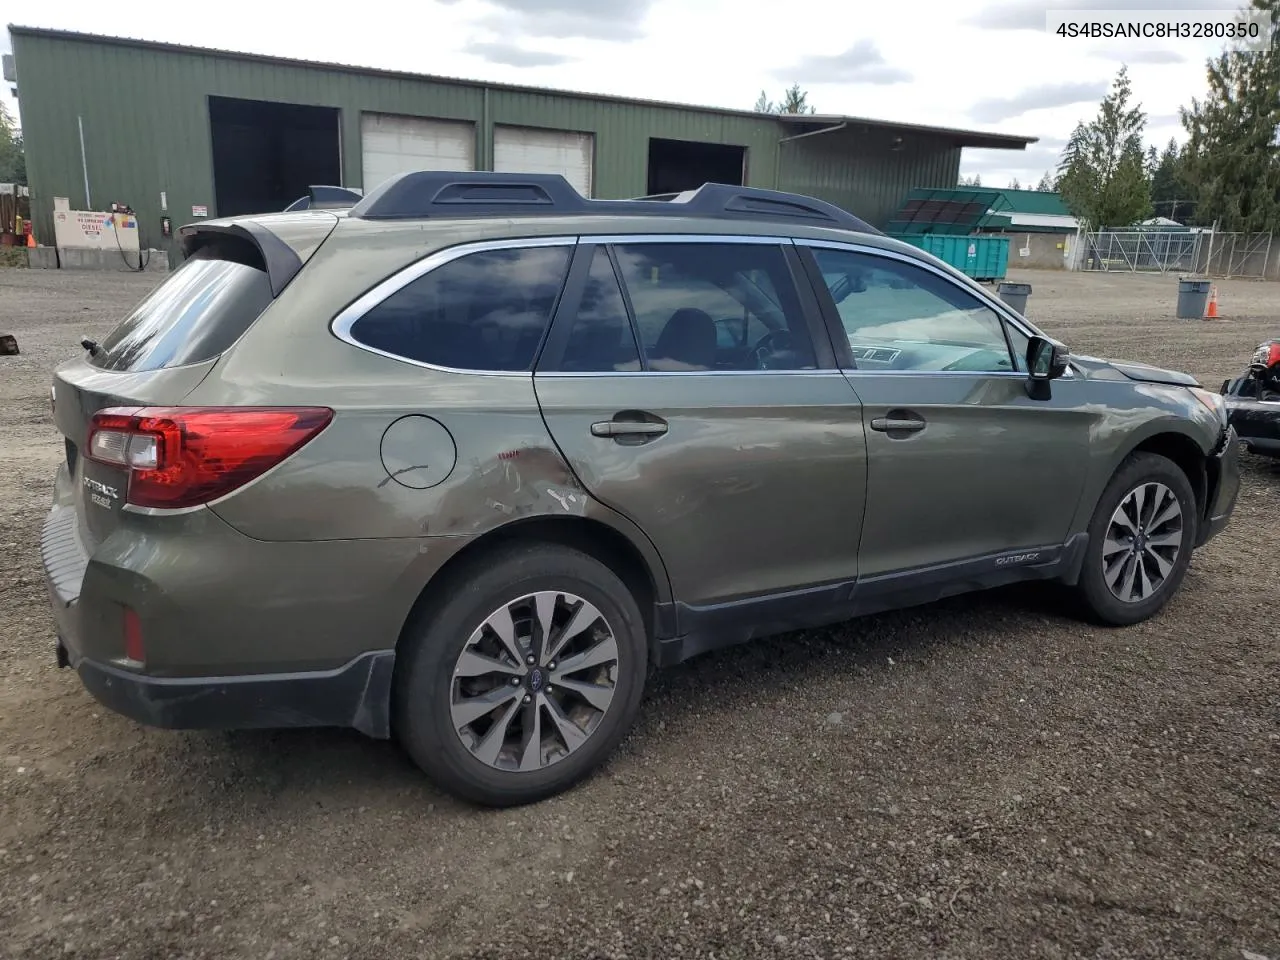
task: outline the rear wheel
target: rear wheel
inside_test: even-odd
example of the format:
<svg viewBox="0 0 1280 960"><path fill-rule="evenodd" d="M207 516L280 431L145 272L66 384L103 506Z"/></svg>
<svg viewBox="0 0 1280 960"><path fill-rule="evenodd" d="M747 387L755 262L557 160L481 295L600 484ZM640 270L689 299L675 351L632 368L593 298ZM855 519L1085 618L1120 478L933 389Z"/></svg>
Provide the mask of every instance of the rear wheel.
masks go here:
<svg viewBox="0 0 1280 960"><path fill-rule="evenodd" d="M647 645L643 619L631 591L607 567L588 555L559 545L521 545L487 557L463 570L441 602L430 604L406 634L397 668L395 714L397 734L413 760L444 788L471 801L492 806L507 806L535 801L567 789L609 757L632 724L639 707L647 665Z"/></svg>
<svg viewBox="0 0 1280 960"><path fill-rule="evenodd" d="M1117 472L1100 498L1089 528L1089 542L1077 588L1091 615L1109 625L1131 625L1155 615L1178 589L1189 563L1197 532L1196 501L1190 482L1177 464L1162 456L1145 452L1131 455Z"/></svg>

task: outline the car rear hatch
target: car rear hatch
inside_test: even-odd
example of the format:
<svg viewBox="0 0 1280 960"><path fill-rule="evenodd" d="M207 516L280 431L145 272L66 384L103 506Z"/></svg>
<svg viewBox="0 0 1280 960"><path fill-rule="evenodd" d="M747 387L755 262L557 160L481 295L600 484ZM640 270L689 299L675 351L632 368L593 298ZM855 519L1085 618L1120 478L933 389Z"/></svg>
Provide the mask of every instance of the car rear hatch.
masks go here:
<svg viewBox="0 0 1280 960"><path fill-rule="evenodd" d="M220 358L268 307L338 222L331 213L312 212L288 216L281 225L270 223L279 217L240 221L215 221L182 230L183 247L189 258L132 310L99 345L91 345L84 356L61 365L54 374L51 398L55 423L63 437L67 470L72 486L80 543L89 553L118 527L128 494L129 470L110 456L96 456L87 448L95 415L114 409L124 412L177 405L209 374Z"/></svg>

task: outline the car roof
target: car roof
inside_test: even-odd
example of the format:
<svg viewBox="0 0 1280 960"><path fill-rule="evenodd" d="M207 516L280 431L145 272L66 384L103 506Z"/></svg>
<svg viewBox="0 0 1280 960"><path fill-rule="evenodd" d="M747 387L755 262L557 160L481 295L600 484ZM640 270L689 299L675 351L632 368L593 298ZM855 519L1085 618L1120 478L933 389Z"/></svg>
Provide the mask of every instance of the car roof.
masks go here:
<svg viewBox="0 0 1280 960"><path fill-rule="evenodd" d="M562 175L479 172L417 171L392 177L345 209L315 206L283 212L221 218L185 225L180 232L184 251L189 254L212 236L237 236L252 243L262 253L274 292L281 291L341 221L358 234L406 231L416 248L422 244L424 227L439 232L442 246L464 241L473 224L477 240L562 235L710 234L729 236L770 236L871 246L925 263L942 264L926 251L889 236L849 212L821 199L781 191L713 183L689 191L623 200L600 200L583 197ZM946 271L968 287L979 285L945 264Z"/></svg>
<svg viewBox="0 0 1280 960"><path fill-rule="evenodd" d="M547 216L624 217L688 217L726 221L754 221L827 225L862 233L877 234L881 232L865 221L835 205L816 198L786 192L710 182L694 190L623 200L586 199L560 174L459 173L443 171L420 171L401 174L385 181L346 211L349 217L372 220L440 219Z"/></svg>

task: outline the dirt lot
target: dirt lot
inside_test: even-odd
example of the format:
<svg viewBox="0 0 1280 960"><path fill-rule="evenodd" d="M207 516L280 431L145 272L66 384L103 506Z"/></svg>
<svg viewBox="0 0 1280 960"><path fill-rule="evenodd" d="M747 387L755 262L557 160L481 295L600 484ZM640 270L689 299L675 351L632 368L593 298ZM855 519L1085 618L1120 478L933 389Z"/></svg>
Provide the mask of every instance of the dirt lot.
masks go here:
<svg viewBox="0 0 1280 960"><path fill-rule="evenodd" d="M1079 624L1045 591L1012 589L709 655L666 674L653 685L638 730L607 770L571 794L516 812L473 811L437 793L392 746L338 731L208 734L147 730L98 708L71 672L57 670L36 543L60 446L47 415L49 373L83 334L101 335L156 277L0 270L0 331L17 334L23 355L0 360L0 956L37 958L712 957L1061 958L1280 957L1280 579L1280 469L1250 457L1234 524L1195 559L1182 593L1158 620L1121 632ZM1264 336L1280 333L1280 284L1220 283L1222 324L1174 322L1175 279L1036 274L1029 314L1076 350L1184 367L1216 387Z"/></svg>

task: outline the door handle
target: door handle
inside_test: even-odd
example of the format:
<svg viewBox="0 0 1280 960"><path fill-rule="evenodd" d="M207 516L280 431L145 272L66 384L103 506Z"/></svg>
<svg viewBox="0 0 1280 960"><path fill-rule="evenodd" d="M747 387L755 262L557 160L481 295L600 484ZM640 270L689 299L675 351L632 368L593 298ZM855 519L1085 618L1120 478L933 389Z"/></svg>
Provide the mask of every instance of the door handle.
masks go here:
<svg viewBox="0 0 1280 960"><path fill-rule="evenodd" d="M668 428L666 423L645 421L625 421L612 420L593 423L590 428L592 435L598 437L611 438L635 436L651 436L665 434Z"/></svg>
<svg viewBox="0 0 1280 960"><path fill-rule="evenodd" d="M924 421L911 417L877 417L872 422L872 430L877 430L883 434L914 434L924 429Z"/></svg>

